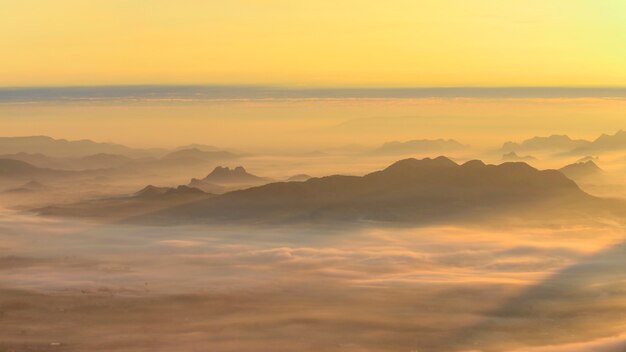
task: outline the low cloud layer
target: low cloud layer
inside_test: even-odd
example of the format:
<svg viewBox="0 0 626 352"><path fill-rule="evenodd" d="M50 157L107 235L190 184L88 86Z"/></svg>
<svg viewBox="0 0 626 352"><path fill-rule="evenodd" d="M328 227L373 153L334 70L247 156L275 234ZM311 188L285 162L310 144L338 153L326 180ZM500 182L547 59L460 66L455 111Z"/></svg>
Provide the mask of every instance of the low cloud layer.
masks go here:
<svg viewBox="0 0 626 352"><path fill-rule="evenodd" d="M624 291L618 286L622 265L620 253L621 229L612 226L543 228L452 227L332 229L292 228L266 229L239 227L131 227L114 225L96 226L71 222L46 220L2 212L0 226L8 230L0 235L1 306L8 329L1 329L0 341L8 341L2 347L12 348L27 340L33 349L58 341L71 348L124 351L170 349L194 350L196 345L227 351L270 348L276 350L380 351L384 350L457 351L477 348L484 351L618 351L622 339L602 339L603 335L618 335ZM571 290L566 296L550 289L553 285ZM43 322L48 330L40 331L34 321Z"/></svg>

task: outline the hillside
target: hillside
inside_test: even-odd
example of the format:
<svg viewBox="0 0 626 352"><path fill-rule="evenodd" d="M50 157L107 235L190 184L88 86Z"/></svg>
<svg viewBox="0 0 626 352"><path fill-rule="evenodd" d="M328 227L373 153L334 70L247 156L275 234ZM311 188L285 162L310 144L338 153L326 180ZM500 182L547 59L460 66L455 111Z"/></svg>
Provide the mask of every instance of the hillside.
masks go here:
<svg viewBox="0 0 626 352"><path fill-rule="evenodd" d="M580 190L578 186L559 171L551 170L540 171L524 163L504 163L500 165L488 165L476 160L460 165L443 156L435 159L408 159L399 161L384 169L361 177L338 175L311 179L305 182L281 182L228 193L211 199L171 209L137 220L151 222L235 222L244 221L261 222L328 221L333 220L344 221L367 220L380 221L421 222L455 218L469 214L484 215L504 209L522 208L548 202L562 202L564 206L592 200L592 197Z"/></svg>

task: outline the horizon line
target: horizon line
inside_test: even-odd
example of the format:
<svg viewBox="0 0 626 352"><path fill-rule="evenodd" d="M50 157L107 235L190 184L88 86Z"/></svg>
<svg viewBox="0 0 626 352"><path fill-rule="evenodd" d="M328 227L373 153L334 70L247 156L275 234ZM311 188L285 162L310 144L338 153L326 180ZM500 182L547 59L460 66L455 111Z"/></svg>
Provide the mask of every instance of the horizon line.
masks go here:
<svg viewBox="0 0 626 352"><path fill-rule="evenodd" d="M278 85L196 84L123 84L119 85L77 85L55 86L12 86L0 87L0 102L18 102L31 101L109 99L196 99L200 100L223 99L304 99L379 98L386 99L397 98L401 99L420 98L586 98L626 98L626 86L426 86L406 87L402 86L368 87L341 86L335 87L314 87Z"/></svg>

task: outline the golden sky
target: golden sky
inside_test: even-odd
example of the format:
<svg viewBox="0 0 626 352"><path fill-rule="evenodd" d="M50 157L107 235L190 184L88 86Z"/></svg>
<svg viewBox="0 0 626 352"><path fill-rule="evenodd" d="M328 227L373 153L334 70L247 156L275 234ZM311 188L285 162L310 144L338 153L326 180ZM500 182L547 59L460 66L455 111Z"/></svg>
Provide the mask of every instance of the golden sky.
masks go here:
<svg viewBox="0 0 626 352"><path fill-rule="evenodd" d="M0 0L0 86L147 84L247 84L305 86L620 86L626 84L626 0L445 0L429 1L407 0L327 0L309 1L275 0Z"/></svg>

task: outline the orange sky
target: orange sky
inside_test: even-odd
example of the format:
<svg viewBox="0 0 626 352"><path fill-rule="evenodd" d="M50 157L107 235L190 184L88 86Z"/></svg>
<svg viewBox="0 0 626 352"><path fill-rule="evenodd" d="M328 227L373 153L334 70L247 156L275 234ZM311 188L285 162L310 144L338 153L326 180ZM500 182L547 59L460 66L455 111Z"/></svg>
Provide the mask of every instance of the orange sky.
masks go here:
<svg viewBox="0 0 626 352"><path fill-rule="evenodd" d="M0 0L0 86L144 84L274 84L296 86L618 86L626 84L626 20L626 2L619 0L509 0L450 0L428 1L400 0L322 0L318 1L258 0L211 1L195 0L168 1L160 0L64 0Z"/></svg>

